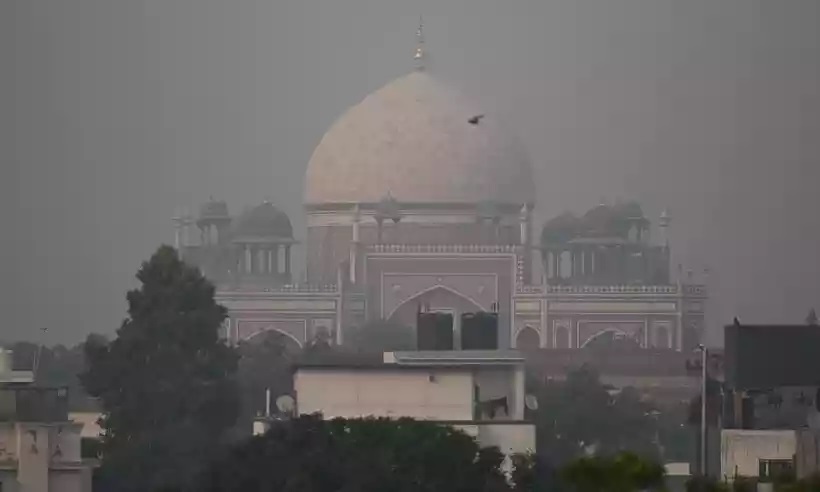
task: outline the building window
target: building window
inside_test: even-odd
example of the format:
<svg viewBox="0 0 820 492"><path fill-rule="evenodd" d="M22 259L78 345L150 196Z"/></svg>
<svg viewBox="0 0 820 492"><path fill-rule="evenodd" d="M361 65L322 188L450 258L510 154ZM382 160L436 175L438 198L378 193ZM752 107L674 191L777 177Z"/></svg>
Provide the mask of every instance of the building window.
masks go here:
<svg viewBox="0 0 820 492"><path fill-rule="evenodd" d="M783 479L793 476L794 472L794 465L793 460L773 459L759 459L759 478L772 480Z"/></svg>
<svg viewBox="0 0 820 492"><path fill-rule="evenodd" d="M655 349L656 348L668 349L672 348L672 340L670 328L665 325L656 325L654 332L654 341L653 345Z"/></svg>
<svg viewBox="0 0 820 492"><path fill-rule="evenodd" d="M571 348L570 344L571 344L569 328L560 325L554 327L554 331L553 335L554 337L553 342L554 348L562 349Z"/></svg>

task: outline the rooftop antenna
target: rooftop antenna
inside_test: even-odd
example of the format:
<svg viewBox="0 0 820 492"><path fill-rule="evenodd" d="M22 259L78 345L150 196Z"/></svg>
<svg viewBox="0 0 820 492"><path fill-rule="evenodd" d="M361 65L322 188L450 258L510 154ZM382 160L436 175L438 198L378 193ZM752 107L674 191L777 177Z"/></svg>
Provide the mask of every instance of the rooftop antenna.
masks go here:
<svg viewBox="0 0 820 492"><path fill-rule="evenodd" d="M419 18L419 25L416 34L416 39L417 43L414 58L416 66L416 70L421 71L425 69L424 61L425 57L424 43L423 28L423 19L421 15Z"/></svg>
<svg viewBox="0 0 820 492"><path fill-rule="evenodd" d="M33 363L33 376L36 382L36 380L39 366L42 355L42 352L44 343L44 339L48 329L47 327L41 327L40 330L42 334L42 337L36 351Z"/></svg>
<svg viewBox="0 0 820 492"><path fill-rule="evenodd" d="M669 238L668 233L669 227L671 223L671 217L667 208L664 208L659 218L659 222L658 224L661 230L662 239L664 248L669 248Z"/></svg>

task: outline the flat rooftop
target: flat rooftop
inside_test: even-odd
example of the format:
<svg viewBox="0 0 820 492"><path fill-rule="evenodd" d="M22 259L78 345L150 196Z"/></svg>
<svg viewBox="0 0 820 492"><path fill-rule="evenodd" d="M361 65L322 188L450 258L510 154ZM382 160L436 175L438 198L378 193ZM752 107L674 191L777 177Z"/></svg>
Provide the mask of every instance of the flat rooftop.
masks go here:
<svg viewBox="0 0 820 492"><path fill-rule="evenodd" d="M411 351L376 353L362 353L331 350L323 353L309 354L303 357L294 364L294 369L305 368L328 369L334 368L343 369L355 368L359 369L422 368L449 368L454 369L475 366L507 366L524 365L525 359L523 355L516 351Z"/></svg>
<svg viewBox="0 0 820 492"><path fill-rule="evenodd" d="M0 371L0 385L5 384L32 384L35 380L33 371L15 370L10 371Z"/></svg>

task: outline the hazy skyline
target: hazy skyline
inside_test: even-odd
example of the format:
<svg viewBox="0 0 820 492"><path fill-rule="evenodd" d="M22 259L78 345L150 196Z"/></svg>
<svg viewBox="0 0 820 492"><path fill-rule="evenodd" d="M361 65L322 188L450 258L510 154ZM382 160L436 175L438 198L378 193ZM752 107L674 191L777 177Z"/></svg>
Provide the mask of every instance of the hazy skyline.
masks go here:
<svg viewBox="0 0 820 492"><path fill-rule="evenodd" d="M226 200L234 213L268 198L292 217L298 239L304 239L301 206L303 173L315 145L336 117L371 91L412 69L416 24L423 13L430 70L502 114L530 151L538 188L538 222L567 210L582 212L603 199L638 199L653 220L667 206L674 218L670 233L675 261L696 272L711 267L710 331L716 341L719 326L736 315L746 322L801 322L810 307L820 307L820 239L817 185L820 180L820 4L814 0L775 2L744 0L523 0L502 3L483 0L417 1L239 0L66 0L60 2L13 0L0 3L0 110L1 203L8 201L0 250L0 271L5 272L0 303L4 316L0 339L37 339L40 327L49 327L49 341L74 343L90 332L113 333L125 315L125 294L141 261L173 237L170 218L178 205L194 208L210 196Z"/></svg>

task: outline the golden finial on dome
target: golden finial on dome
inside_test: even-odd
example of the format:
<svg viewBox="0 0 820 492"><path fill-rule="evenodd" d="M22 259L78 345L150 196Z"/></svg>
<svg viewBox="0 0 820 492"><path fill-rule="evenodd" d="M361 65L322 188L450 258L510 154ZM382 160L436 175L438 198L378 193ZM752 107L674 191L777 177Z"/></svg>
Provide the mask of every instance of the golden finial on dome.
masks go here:
<svg viewBox="0 0 820 492"><path fill-rule="evenodd" d="M425 55L424 48L423 25L423 20L421 16L419 18L419 25L416 33L417 43L414 59L416 64L416 70L424 70L424 59Z"/></svg>

